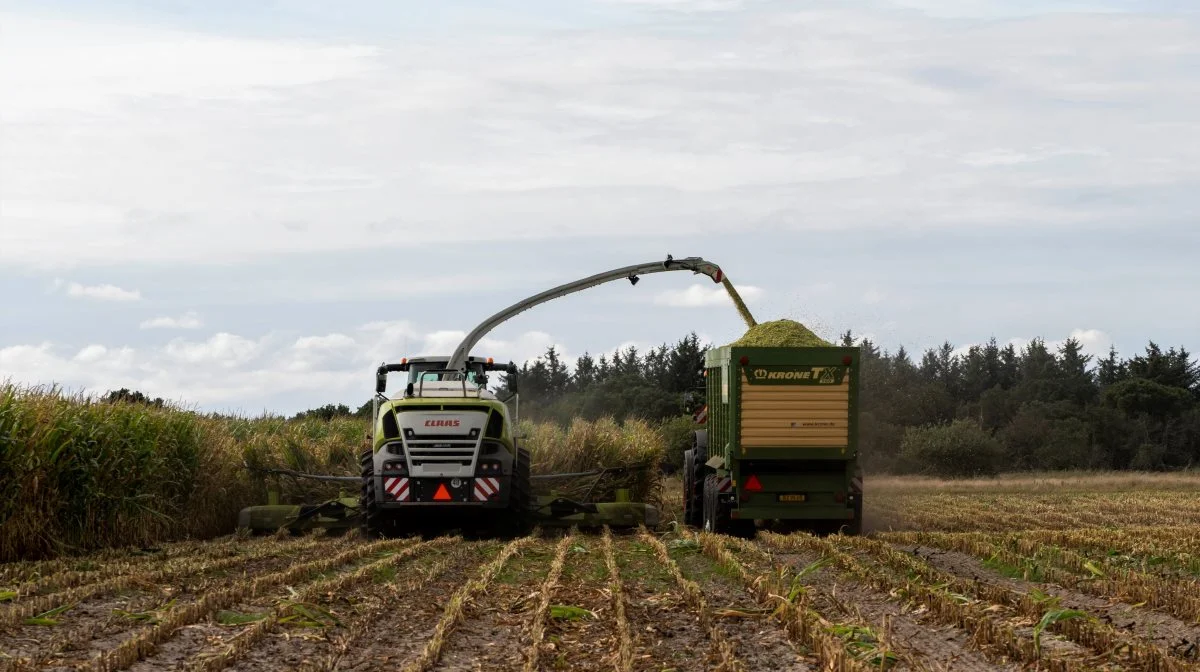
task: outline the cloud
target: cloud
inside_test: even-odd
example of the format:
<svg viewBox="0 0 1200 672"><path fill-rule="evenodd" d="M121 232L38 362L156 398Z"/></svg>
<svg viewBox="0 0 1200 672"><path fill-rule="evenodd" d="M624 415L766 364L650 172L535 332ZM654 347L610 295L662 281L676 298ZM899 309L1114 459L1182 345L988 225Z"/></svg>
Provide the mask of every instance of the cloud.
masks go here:
<svg viewBox="0 0 1200 672"><path fill-rule="evenodd" d="M126 290L110 284L91 286L85 286L79 283L73 282L66 285L66 295L75 298L84 298L102 301L126 302L139 301L143 298L139 290Z"/></svg>
<svg viewBox="0 0 1200 672"><path fill-rule="evenodd" d="M204 324L196 312L189 312L179 317L172 317L166 316L158 317L146 320L140 323L139 327L142 329L182 329L187 330L200 328Z"/></svg>
<svg viewBox="0 0 1200 672"><path fill-rule="evenodd" d="M1059 157L1108 157L1108 152L1098 149L1032 148L1030 151L1022 152L1009 149L995 149L967 154L961 159L964 164L976 167L1011 166L1040 162Z"/></svg>
<svg viewBox="0 0 1200 672"><path fill-rule="evenodd" d="M732 300L723 286L707 287L700 284L693 284L685 289L677 290L666 290L655 295L654 304L675 307L703 307L723 305L732 305ZM738 293L747 304L759 300L764 294L764 290L755 286L745 285L736 287Z"/></svg>
<svg viewBox="0 0 1200 672"><path fill-rule="evenodd" d="M295 253L404 249L447 241L571 241L603 235L625 240L678 235L769 235L776 231L1073 227L1145 220L1161 206L1152 190L1119 204L1080 201L1076 195L1122 187L1200 189L1200 147L1179 140L1199 133L1192 110L1200 76L1179 57L1200 42L1200 24L1186 17L1128 12L1119 16L1028 11L1010 21L935 18L954 2L912 0L923 12L884 3L836 3L810 7L703 0L639 0L605 5L602 13L624 19L602 24L561 16L568 29L542 33L543 23L510 18L505 34L435 30L417 40L313 26L311 39L233 37L147 25L120 25L6 14L0 63L39 63L39 69L0 68L0 89L22 91L0 110L6 129L5 209L0 214L0 264L26 268L255 261ZM1004 3L979 1L968 16L986 16Z"/></svg>
<svg viewBox="0 0 1200 672"><path fill-rule="evenodd" d="M0 370L15 383L33 385L58 384L72 390L95 395L123 387L209 409L264 404L273 397L300 395L314 405L369 397L375 368L383 361L393 362L407 356L446 355L465 337L465 332L441 331L420 333L405 322L374 322L343 332L295 337L273 331L254 338L222 331L204 339L176 338L160 346L139 348L90 344L77 349L49 342L0 347ZM507 339L484 338L472 353L521 364L541 356L549 345L555 345L569 365L575 357L549 333L530 330Z"/></svg>
<svg viewBox="0 0 1200 672"><path fill-rule="evenodd" d="M864 303L873 305L878 304L885 300L888 296L886 294L876 288L872 287L864 293L862 299Z"/></svg>

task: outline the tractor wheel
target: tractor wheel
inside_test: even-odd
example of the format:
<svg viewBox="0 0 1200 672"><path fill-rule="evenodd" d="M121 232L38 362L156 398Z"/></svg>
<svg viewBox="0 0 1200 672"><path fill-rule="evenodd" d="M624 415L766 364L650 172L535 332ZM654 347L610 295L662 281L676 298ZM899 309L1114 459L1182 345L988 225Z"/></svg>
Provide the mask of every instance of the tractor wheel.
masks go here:
<svg viewBox="0 0 1200 672"><path fill-rule="evenodd" d="M703 526L704 496L705 479L708 469L705 464L708 460L707 449L707 430L700 430L693 433L693 447L691 451L691 464L685 464L685 480L685 484L689 484L685 493L685 523L694 527L699 527Z"/></svg>
<svg viewBox="0 0 1200 672"><path fill-rule="evenodd" d="M682 476L682 483L683 523L695 527L699 527L697 520L702 517L694 505L692 494L694 486L694 454L692 449L688 449L683 453Z"/></svg>
<svg viewBox="0 0 1200 672"><path fill-rule="evenodd" d="M366 534L370 538L379 538L385 536L392 531L391 521L385 512L378 507L375 496L375 482L373 469L374 459L374 454L372 450L367 450L362 453L360 460L362 481L361 488L360 503L363 513Z"/></svg>

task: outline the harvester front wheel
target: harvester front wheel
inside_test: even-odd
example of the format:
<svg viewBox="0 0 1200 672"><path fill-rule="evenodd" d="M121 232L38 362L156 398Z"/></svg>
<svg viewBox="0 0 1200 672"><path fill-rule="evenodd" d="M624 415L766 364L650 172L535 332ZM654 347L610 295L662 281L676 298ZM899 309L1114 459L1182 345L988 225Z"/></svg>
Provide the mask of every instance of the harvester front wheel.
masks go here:
<svg viewBox="0 0 1200 672"><path fill-rule="evenodd" d="M509 509L513 518L516 534L521 535L529 534L532 529L531 508L532 489L531 480L531 455L527 448L517 448L517 461L514 467L512 486L510 497Z"/></svg>
<svg viewBox="0 0 1200 672"><path fill-rule="evenodd" d="M365 450L360 457L361 473L361 487L360 504L363 512L366 535L370 538L380 538L390 531L389 518L376 504L373 467L374 463L374 454L372 450Z"/></svg>
<svg viewBox="0 0 1200 672"><path fill-rule="evenodd" d="M504 517L493 526L495 533L505 537L515 537L527 535L532 531L531 496L532 489L531 468L531 453L526 449L517 447L513 468L508 507L499 514Z"/></svg>

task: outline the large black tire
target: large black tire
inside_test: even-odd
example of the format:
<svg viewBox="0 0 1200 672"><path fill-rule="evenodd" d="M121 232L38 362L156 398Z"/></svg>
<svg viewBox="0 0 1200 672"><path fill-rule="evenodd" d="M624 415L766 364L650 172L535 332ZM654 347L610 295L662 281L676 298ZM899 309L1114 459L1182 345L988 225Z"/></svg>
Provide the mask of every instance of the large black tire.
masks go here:
<svg viewBox="0 0 1200 672"><path fill-rule="evenodd" d="M694 487L694 468L693 449L688 449L683 453L682 474L682 492L683 514L683 523L694 527L698 526L697 520L701 518L701 513L696 510L692 494Z"/></svg>
<svg viewBox="0 0 1200 672"><path fill-rule="evenodd" d="M512 483L508 507L505 513L506 519L504 527L511 536L523 536L532 532L532 520L531 507L532 503L531 456L528 450L518 447L513 469Z"/></svg>
<svg viewBox="0 0 1200 672"><path fill-rule="evenodd" d="M754 537L756 532L754 521L750 520L733 520L731 516L732 506L726 503L722 503L719 498L719 487L720 479L714 474L709 474L705 478L703 490L703 529L708 532L750 539Z"/></svg>
<svg viewBox="0 0 1200 672"><path fill-rule="evenodd" d="M698 430L693 433L693 447L690 452L690 463L687 459L688 453L685 453L685 523L696 528L703 527L704 490L705 478L709 470L705 465L708 459L707 451L708 447L706 430Z"/></svg>
<svg viewBox="0 0 1200 672"><path fill-rule="evenodd" d="M390 518L378 507L375 496L373 465L374 452L368 449L360 455L361 477L361 485L360 504L364 519L364 527L366 534L369 538L378 538L386 536L393 531Z"/></svg>
<svg viewBox="0 0 1200 672"><path fill-rule="evenodd" d="M852 485L851 489L851 493L854 498L854 519L843 528L846 535L859 536L862 534L864 528L863 517L863 492L860 486ZM863 472L861 465L857 465L855 469L854 476L858 484L862 484Z"/></svg>

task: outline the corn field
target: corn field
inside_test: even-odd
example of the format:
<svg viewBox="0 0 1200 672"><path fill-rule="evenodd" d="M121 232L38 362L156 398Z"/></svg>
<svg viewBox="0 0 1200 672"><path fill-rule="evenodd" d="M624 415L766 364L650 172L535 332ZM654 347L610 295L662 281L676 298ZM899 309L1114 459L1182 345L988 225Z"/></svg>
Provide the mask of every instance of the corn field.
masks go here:
<svg viewBox="0 0 1200 672"><path fill-rule="evenodd" d="M369 423L356 418L286 420L278 417L247 418L207 416L179 409L124 402L101 402L80 396L67 396L51 389L25 389L0 384L0 561L69 554L107 547L142 546L189 537L206 538L233 532L240 508L267 502L268 488L277 491L283 504L320 501L341 495L337 485L267 473L270 468L314 474L359 475L359 455L368 445ZM594 501L611 500L616 488L627 488L636 501L657 500L657 467L664 457L665 440L658 430L643 422L576 421L568 427L522 422L523 444L532 450L534 473L589 472L608 467L618 471L580 479L538 480L539 487ZM343 494L357 496L353 487Z"/></svg>
<svg viewBox="0 0 1200 672"><path fill-rule="evenodd" d="M443 670L476 669L531 670L1194 670L1200 668L1200 525L1190 519L1200 498L1163 477L1167 486L1155 491L1149 476L1132 491L1079 476L1052 494L1008 485L952 493L931 484L881 481L878 496L867 491L873 531L861 538L761 531L752 541L670 526L657 530L542 530L511 541L440 538L370 541L356 534L248 537L235 535L0 564L0 670ZM680 500L672 494L665 504L670 519Z"/></svg>
<svg viewBox="0 0 1200 672"><path fill-rule="evenodd" d="M665 524L658 529L540 529L511 541L450 537L368 540L358 533L246 536L222 527L240 505L257 502L264 484L249 468L283 466L303 471L351 470L364 427L354 421L288 423L277 419L232 420L138 406L101 404L47 394L0 396L0 436L5 437L3 542L16 559L0 564L0 670L473 670L855 670L1131 670L1200 670L1200 489L1194 474L1049 474L979 481L867 478L867 535L855 537L761 530L752 541L679 527L680 483L639 483L629 470L620 485L641 493L662 485ZM587 471L600 463L637 465L662 455L653 431L644 425L605 422L523 427L539 471ZM289 484L286 497L311 495ZM28 547L56 551L21 555Z"/></svg>

